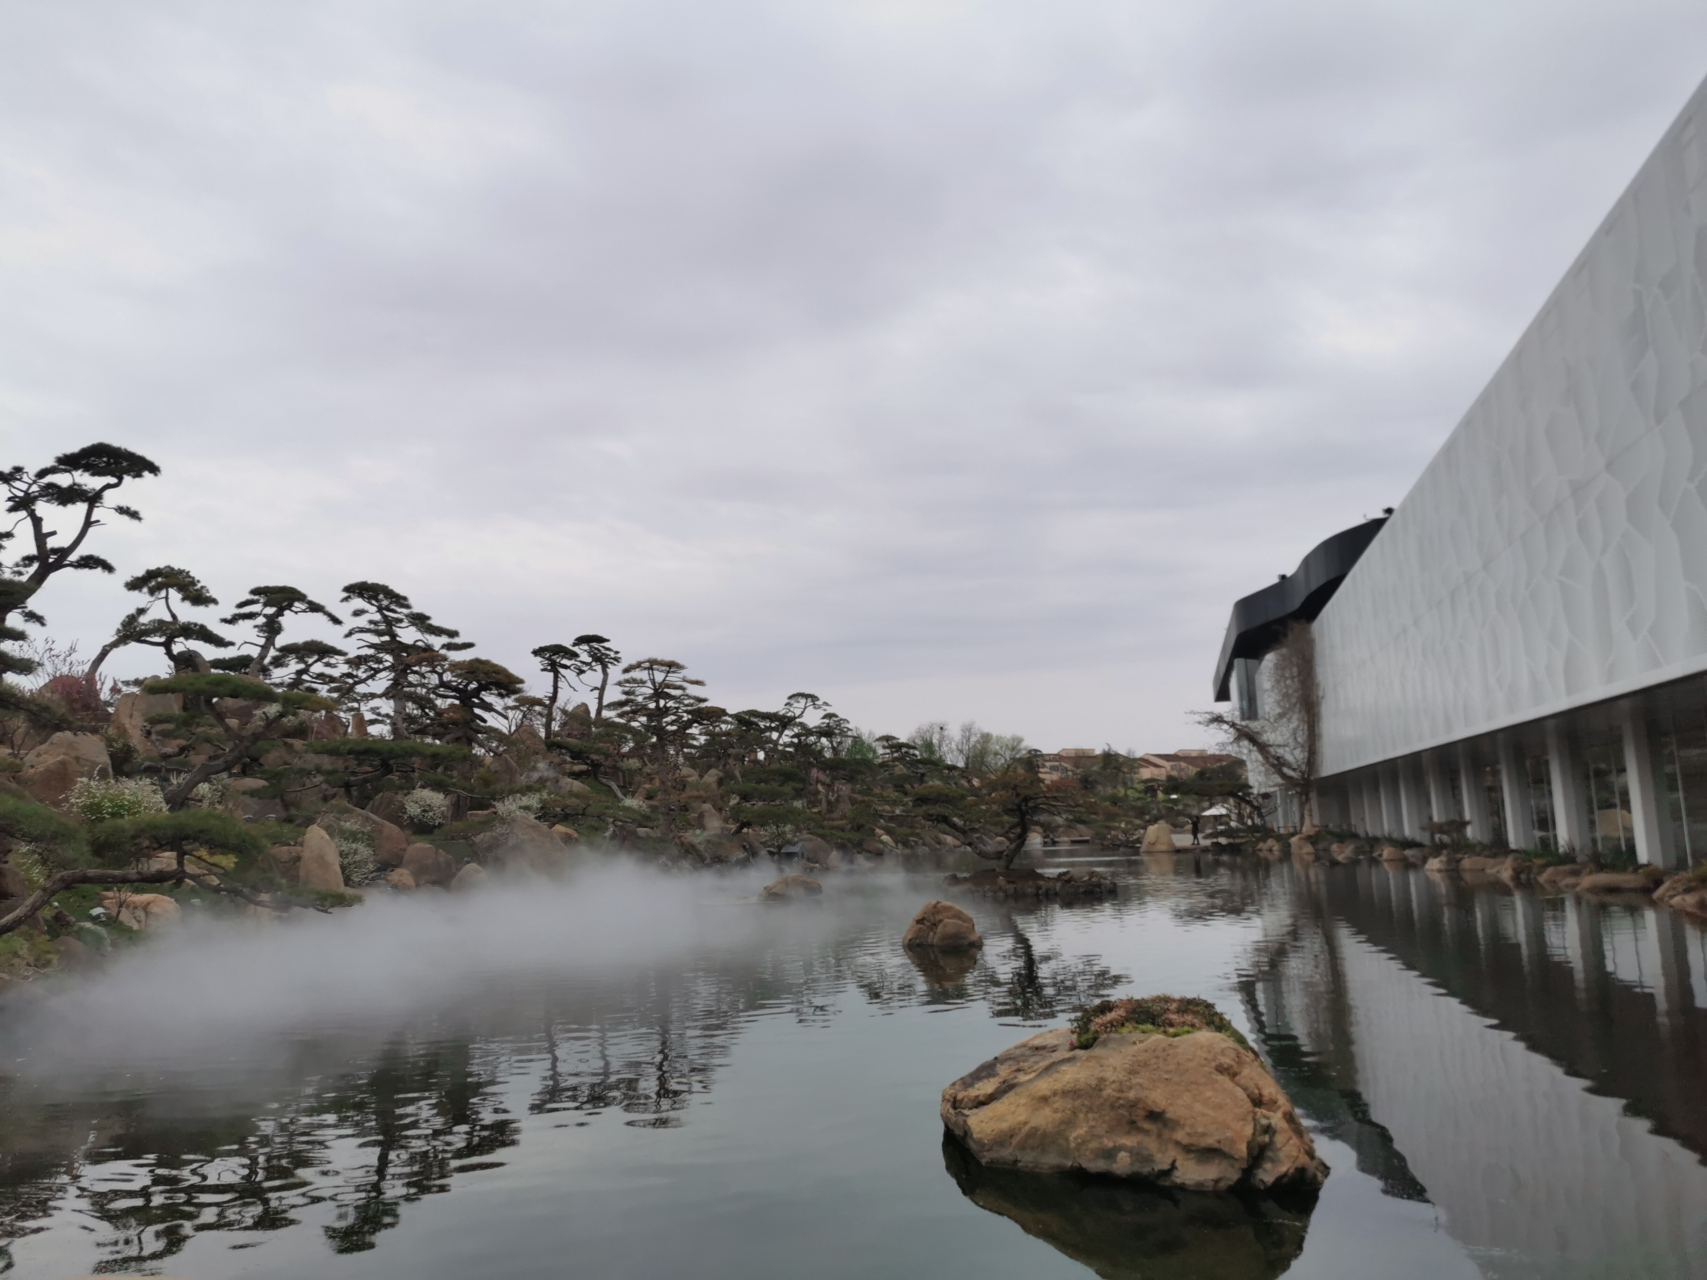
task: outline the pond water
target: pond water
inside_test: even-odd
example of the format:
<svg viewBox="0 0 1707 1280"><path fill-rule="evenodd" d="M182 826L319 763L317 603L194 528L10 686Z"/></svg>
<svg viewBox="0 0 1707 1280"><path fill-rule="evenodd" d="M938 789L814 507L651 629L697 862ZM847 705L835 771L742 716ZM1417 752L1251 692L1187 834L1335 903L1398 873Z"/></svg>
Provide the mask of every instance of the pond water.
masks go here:
<svg viewBox="0 0 1707 1280"><path fill-rule="evenodd" d="M864 1277L901 1273L993 1277L1647 1277L1707 1276L1706 948L1699 930L1664 911L1530 896L1371 865L1311 868L1184 854L1095 862L1122 882L1117 901L1070 907L967 902L988 942L971 968L920 968L897 944L907 919L941 884L935 873L829 877L822 904L763 909L750 901L759 880L662 879L612 867L566 885L499 888L475 898L393 900L266 929L187 928L97 975L37 984L0 1004L0 1273L24 1278L139 1273L191 1277ZM1315 1206L1158 1194L1116 1184L985 1172L944 1143L936 1107L942 1086L1010 1043L1105 995L1159 991L1208 996L1248 1032L1300 1108L1333 1172Z"/></svg>

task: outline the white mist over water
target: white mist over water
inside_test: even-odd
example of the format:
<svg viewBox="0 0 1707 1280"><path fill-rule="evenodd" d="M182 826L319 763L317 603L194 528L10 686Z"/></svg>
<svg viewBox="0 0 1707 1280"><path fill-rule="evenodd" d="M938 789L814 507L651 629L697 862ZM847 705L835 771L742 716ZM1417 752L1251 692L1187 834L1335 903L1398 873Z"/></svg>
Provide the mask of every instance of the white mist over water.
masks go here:
<svg viewBox="0 0 1707 1280"><path fill-rule="evenodd" d="M298 911L279 921L192 920L119 956L99 973L57 976L0 1004L0 1074L33 1081L135 1070L226 1072L278 1062L290 1042L317 1036L374 1040L439 1013L463 1015L538 982L609 981L659 966L687 966L704 956L735 957L789 938L823 939L881 911L903 922L918 904L891 875L830 883L824 899L782 906L759 903L757 890L776 873L768 868L717 876L674 876L615 862L583 869L563 881L505 878L467 895L374 893L359 907L323 914Z"/></svg>

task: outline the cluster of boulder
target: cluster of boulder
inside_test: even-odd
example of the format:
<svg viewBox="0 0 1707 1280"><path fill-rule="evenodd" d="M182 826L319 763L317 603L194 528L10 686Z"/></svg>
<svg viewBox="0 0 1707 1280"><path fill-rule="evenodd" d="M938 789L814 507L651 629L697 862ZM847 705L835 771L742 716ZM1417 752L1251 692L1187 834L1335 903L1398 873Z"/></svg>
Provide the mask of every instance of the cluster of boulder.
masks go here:
<svg viewBox="0 0 1707 1280"><path fill-rule="evenodd" d="M1403 847L1389 842L1373 846L1357 840L1331 843L1325 857L1338 864L1371 859L1390 865L1416 866L1435 876L1454 875L1471 884L1496 880L1513 887L1531 885L1544 891L1606 896L1631 895L1650 897L1656 905L1707 918L1707 881L1691 872L1674 873L1650 864L1626 871L1605 870L1585 862L1539 863L1519 852L1468 853L1436 846ZM1295 835L1284 845L1273 837L1257 847L1258 854L1272 860L1288 855L1305 865L1323 856L1309 836Z"/></svg>

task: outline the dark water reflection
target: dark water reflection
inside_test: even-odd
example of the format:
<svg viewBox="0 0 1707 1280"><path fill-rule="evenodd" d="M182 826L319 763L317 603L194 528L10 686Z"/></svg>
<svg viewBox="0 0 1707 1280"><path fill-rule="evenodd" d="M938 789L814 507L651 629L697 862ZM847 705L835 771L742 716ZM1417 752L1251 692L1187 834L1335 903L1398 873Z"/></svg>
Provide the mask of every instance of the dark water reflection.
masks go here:
<svg viewBox="0 0 1707 1280"><path fill-rule="evenodd" d="M1147 1280L1164 1275L1172 1280L1271 1280L1285 1273L1302 1250L1309 1221L1309 1204L1289 1205L1270 1198L1167 1191L1090 1177L1034 1174L982 1167L953 1137L943 1137L943 1163L964 1195L979 1207L1012 1220L1029 1235L1039 1238L1107 1280Z"/></svg>
<svg viewBox="0 0 1707 1280"><path fill-rule="evenodd" d="M833 913L754 917L754 940L603 973L520 971L366 1031L303 1020L264 1053L41 1073L1 1012L0 1121L0 1268L22 1276L149 1272L188 1275L533 1275L569 1269L585 1276L871 1274L904 1268L997 1276L1446 1276L1707 1276L1707 1102L1699 1085L1707 1023L1707 954L1700 931L1663 911L1520 894L1374 866L1300 868L1184 856L1118 863L1124 895L1110 904L1026 910L969 902L989 943L979 956L922 961L897 946L901 925L936 885L930 878L836 881ZM935 1091L996 1049L1109 993L1161 989L1209 996L1249 1026L1336 1167L1314 1215L1274 1203L1163 1195L1104 1182L1030 1178L980 1169L940 1141Z"/></svg>

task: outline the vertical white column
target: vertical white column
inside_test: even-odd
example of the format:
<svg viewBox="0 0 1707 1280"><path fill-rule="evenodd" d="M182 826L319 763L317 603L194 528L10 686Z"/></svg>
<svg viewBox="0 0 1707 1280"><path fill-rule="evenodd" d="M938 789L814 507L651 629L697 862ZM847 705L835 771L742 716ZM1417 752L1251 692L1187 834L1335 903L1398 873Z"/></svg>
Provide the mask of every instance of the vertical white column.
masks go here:
<svg viewBox="0 0 1707 1280"><path fill-rule="evenodd" d="M1451 802L1450 789L1444 774L1443 763L1438 752L1428 752L1423 757L1423 771L1432 816L1435 821L1454 819L1460 816Z"/></svg>
<svg viewBox="0 0 1707 1280"><path fill-rule="evenodd" d="M1420 841L1426 839L1427 835L1422 828L1422 823L1428 820L1425 811L1426 804L1418 771L1416 757L1403 757L1398 763L1399 793L1401 808L1401 824L1403 832L1407 837Z"/></svg>
<svg viewBox="0 0 1707 1280"><path fill-rule="evenodd" d="M1510 735L1502 735L1498 740L1498 756L1507 840L1512 849L1534 848L1536 839L1530 803L1530 792L1527 763L1515 740Z"/></svg>
<svg viewBox="0 0 1707 1280"><path fill-rule="evenodd" d="M1457 749L1457 765L1464 808L1463 816L1469 820L1468 834L1474 840L1486 843L1491 841L1493 834L1487 791L1482 774L1469 743L1461 742Z"/></svg>
<svg viewBox="0 0 1707 1280"><path fill-rule="evenodd" d="M1381 788L1381 836L1396 836L1405 834L1405 815L1398 799L1398 774L1393 765L1381 765L1376 772Z"/></svg>
<svg viewBox="0 0 1707 1280"><path fill-rule="evenodd" d="M1656 782L1645 717L1634 700L1622 703L1619 708L1623 741L1623 754L1638 861L1669 868L1676 865L1675 851L1671 847L1669 825L1664 820L1660 794Z"/></svg>
<svg viewBox="0 0 1707 1280"><path fill-rule="evenodd" d="M1556 837L1561 847L1581 860L1593 852L1582 767L1573 738L1558 719L1547 722L1546 736L1554 810Z"/></svg>

